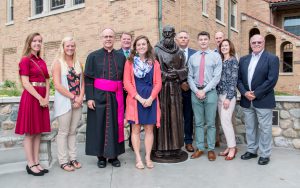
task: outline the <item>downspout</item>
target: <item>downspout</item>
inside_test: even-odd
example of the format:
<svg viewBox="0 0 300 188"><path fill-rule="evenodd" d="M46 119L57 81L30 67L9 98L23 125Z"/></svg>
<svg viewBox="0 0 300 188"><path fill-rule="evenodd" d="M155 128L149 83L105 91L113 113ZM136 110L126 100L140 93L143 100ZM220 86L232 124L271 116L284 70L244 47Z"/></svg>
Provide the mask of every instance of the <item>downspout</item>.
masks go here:
<svg viewBox="0 0 300 188"><path fill-rule="evenodd" d="M228 0L228 39L231 39L231 1Z"/></svg>
<svg viewBox="0 0 300 188"><path fill-rule="evenodd" d="M159 36L159 40L161 40L162 36L162 0L158 0L158 24Z"/></svg>

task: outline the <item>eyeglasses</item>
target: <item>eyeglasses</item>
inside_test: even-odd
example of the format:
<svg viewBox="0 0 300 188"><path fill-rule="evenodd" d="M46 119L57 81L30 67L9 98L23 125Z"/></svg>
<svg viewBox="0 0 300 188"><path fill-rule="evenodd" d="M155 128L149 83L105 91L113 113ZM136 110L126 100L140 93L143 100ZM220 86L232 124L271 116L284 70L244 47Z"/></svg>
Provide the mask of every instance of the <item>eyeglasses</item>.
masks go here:
<svg viewBox="0 0 300 188"><path fill-rule="evenodd" d="M103 38L107 39L111 39L115 36L110 35L106 35L104 36L103 37Z"/></svg>
<svg viewBox="0 0 300 188"><path fill-rule="evenodd" d="M262 41L254 41L250 43L253 45L258 44L259 45L263 43Z"/></svg>

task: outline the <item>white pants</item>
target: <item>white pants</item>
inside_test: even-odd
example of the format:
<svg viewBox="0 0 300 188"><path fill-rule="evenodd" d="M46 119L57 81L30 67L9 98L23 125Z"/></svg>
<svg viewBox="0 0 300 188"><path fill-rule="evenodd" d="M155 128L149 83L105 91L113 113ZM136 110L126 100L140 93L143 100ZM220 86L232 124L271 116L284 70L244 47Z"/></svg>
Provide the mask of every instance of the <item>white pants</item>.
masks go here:
<svg viewBox="0 0 300 188"><path fill-rule="evenodd" d="M224 109L223 103L226 98L226 95L219 95L218 100L218 111L221 123L225 136L227 144L227 145L229 148L236 147L235 133L234 132L232 121L232 115L235 108L236 102L236 98L235 96L232 100L231 98L230 104L228 109Z"/></svg>

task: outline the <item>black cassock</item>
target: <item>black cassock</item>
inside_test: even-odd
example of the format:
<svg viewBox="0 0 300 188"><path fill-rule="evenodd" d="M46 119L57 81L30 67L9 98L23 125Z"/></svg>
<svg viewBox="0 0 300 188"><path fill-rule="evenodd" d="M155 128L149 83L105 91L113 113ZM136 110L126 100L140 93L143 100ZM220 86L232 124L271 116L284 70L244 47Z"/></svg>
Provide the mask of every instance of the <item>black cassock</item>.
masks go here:
<svg viewBox="0 0 300 188"><path fill-rule="evenodd" d="M92 110L88 108L87 117L86 142L86 155L101 156L108 158L114 158L125 152L124 141L120 143L118 141L118 131L117 110L118 106L115 93L101 90L94 87L94 80L98 78L117 81L123 81L123 72L126 59L124 55L114 50L109 52L103 48L93 52L87 57L85 68L85 86L86 100L95 100L96 110Z"/></svg>

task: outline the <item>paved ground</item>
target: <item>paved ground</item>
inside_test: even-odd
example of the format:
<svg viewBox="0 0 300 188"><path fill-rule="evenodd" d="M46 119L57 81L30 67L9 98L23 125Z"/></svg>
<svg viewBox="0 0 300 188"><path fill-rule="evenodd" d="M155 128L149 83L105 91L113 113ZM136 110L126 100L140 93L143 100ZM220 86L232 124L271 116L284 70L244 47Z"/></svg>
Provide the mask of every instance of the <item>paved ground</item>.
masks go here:
<svg viewBox="0 0 300 188"><path fill-rule="evenodd" d="M277 148L274 149L270 164L266 166L261 166L257 164L257 159L253 159L246 161L240 160L240 155L245 152L245 146L239 146L239 151L236 159L232 161L225 161L223 157L218 157L215 162L208 162L206 155L198 159L190 160L176 164L161 164L155 163L155 169L136 170L134 166L134 154L128 147L125 154L120 157L122 164L121 168L113 168L110 164L104 169L100 169L96 166L97 158L84 155L84 145L80 144L78 149L79 157L79 161L83 163L83 168L74 172L66 172L60 169L56 161L48 174L43 177L36 177L28 175L25 171L25 163L21 162L15 165L24 167L21 171L10 173L2 171L7 168L7 163L22 159L24 155L22 150L18 150L0 151L0 182L0 188L76 188L173 188L183 188L187 187L208 188L300 188L300 151ZM56 152L55 144L52 149Z"/></svg>

